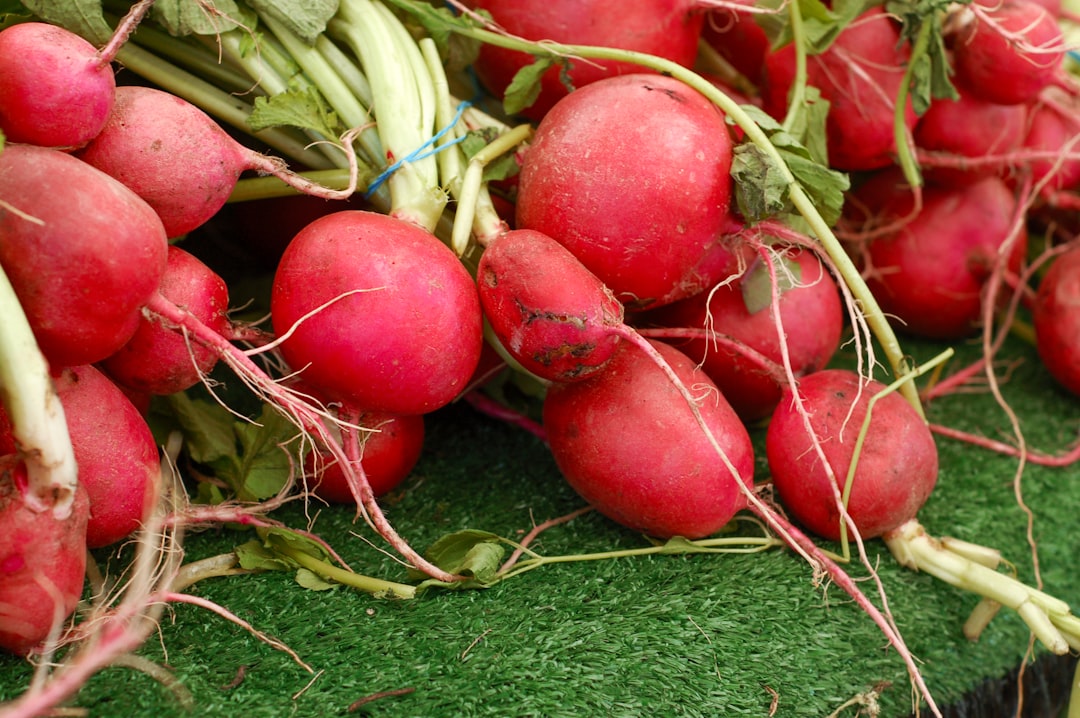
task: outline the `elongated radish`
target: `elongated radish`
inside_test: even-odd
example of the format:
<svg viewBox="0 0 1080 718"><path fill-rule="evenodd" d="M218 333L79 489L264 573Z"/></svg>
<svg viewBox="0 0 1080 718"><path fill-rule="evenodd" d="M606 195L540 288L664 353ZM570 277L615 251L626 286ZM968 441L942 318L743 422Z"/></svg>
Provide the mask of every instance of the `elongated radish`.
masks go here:
<svg viewBox="0 0 1080 718"><path fill-rule="evenodd" d="M115 104L104 128L78 154L81 159L116 178L146 200L160 216L170 238L182 235L202 225L223 206L243 171L253 171L276 176L301 191L330 199L346 199L355 188L355 182L346 190L330 190L319 186L289 171L282 160L258 153L237 142L203 111L180 97L153 88L140 86L117 87Z"/></svg>
<svg viewBox="0 0 1080 718"><path fill-rule="evenodd" d="M115 381L136 392L160 395L172 394L195 385L214 367L218 358L215 352L189 339L182 333L166 327L148 317L142 317L135 333L124 346L101 362L100 367ZM185 308L216 333L224 334L230 325L228 317L228 289L223 279L195 256L175 245L169 245L166 269L158 289L165 297Z"/></svg>
<svg viewBox="0 0 1080 718"><path fill-rule="evenodd" d="M580 382L553 385L545 398L543 421L552 453L561 471L576 491L599 511L620 524L658 537L682 536L695 539L716 533L746 502L730 472L717 458L682 396L652 358L635 346L624 342L604 370ZM656 342L655 347L686 385L703 388L699 411L747 486L753 484L754 452L746 429L714 385L695 367L693 361L670 346Z"/></svg>
<svg viewBox="0 0 1080 718"><path fill-rule="evenodd" d="M11 143L0 154L0 260L29 319L41 350L55 368L92 363L111 355L130 338L138 326L139 309L156 288L167 264L167 239L162 223L151 207L123 184L75 157L58 150Z"/></svg>
<svg viewBox="0 0 1080 718"><path fill-rule="evenodd" d="M474 280L452 251L432 235L413 224L381 214L348 209L317 219L298 233L284 253L274 278L270 303L274 331L282 338L281 351L287 362L305 381L334 401L346 402L357 410L402 414L425 414L448 403L464 389L478 364L482 343L481 311Z"/></svg>
<svg viewBox="0 0 1080 718"><path fill-rule="evenodd" d="M705 13L693 11L695 3L684 0L642 0L632 3L612 3L601 0L472 0L466 4L472 8L487 11L501 30L523 39L618 48L663 57L688 67L694 63ZM568 57L566 67L551 67L544 72L538 98L521 112L530 119L539 120L559 100L571 91L603 78L641 72L641 66L626 62L583 60ZM486 43L481 46L474 64L479 79L493 93L501 97L511 83L516 73L536 59L526 53Z"/></svg>
<svg viewBox="0 0 1080 718"><path fill-rule="evenodd" d="M731 188L732 144L723 114L702 96L681 82L662 76L631 74L597 81L563 98L543 119L523 160L516 209L516 227L541 231L564 245L626 304L638 308L663 304L692 294L712 284L716 277L703 276L702 265L711 252L718 251L719 238L727 227Z"/></svg>

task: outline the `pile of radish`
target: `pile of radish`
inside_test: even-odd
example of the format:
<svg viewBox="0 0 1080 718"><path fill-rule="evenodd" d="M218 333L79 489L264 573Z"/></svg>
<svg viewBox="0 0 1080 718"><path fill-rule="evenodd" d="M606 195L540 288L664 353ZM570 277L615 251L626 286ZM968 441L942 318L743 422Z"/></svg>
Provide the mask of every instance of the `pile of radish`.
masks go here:
<svg viewBox="0 0 1080 718"><path fill-rule="evenodd" d="M916 517L938 481L936 439L915 382L931 365L911 366L901 344L906 336L948 344L982 336L986 355L934 394L990 371L1003 335L1029 316L1039 356L1063 390L1080 395L1080 224L1080 85L1068 70L1067 19L1053 3L1013 0L890 13L876 5L838 7L806 25L798 3L777 11L732 2L655 0L612 12L613 4L477 0L440 10L411 0L345 0L308 30L237 2L271 41L262 53L245 53L246 23L183 28L142 0L117 23L88 17L75 2L31 3L0 32L0 309L0 647L28 656L78 642L87 553L138 536L142 525L273 524L271 511L290 495L350 506L427 579L446 585L466 578L415 550L383 515L378 498L401 484L423 452L424 417L463 398L535 431L582 500L618 524L659 539L710 537L747 510L854 598L898 650L931 712L939 710L895 627L810 534L827 541L883 539L901 563L936 574L941 562L968 561L927 536ZM179 407L199 390L214 395L213 372L232 371L278 422L287 461L266 490L234 482L214 503L164 470L176 455L160 449L146 419L151 405ZM263 251L274 271L263 325L234 320L229 285L184 243L234 203L261 195L321 198L298 230ZM1056 603L1024 618L1052 652L1080 651L1080 622ZM981 584L955 584L1018 611L1037 592L1003 573ZM499 387L517 378L539 388L532 407L498 405ZM457 40L471 51L470 73L455 65L445 43ZM770 474L755 475L755 435L761 436ZM844 341L857 351L855 367L837 365ZM487 94L457 97L475 76ZM169 575L156 590L175 595Z"/></svg>

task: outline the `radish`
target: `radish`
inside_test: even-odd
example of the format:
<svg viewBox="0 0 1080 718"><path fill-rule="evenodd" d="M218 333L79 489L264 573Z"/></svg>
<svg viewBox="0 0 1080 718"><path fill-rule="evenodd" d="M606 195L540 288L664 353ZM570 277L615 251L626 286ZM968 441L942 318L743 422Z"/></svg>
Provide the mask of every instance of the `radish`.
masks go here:
<svg viewBox="0 0 1080 718"><path fill-rule="evenodd" d="M832 45L822 53L807 58L807 83L820 91L822 98L830 103L826 124L829 166L845 171L862 171L883 168L893 164L896 151L894 124L896 103L910 51L908 43L902 43L899 29L881 6L874 6L856 18L840 32ZM788 110L789 93L795 79L795 47L789 44L766 56L762 93L764 109L777 119L783 119ZM917 117L909 102L904 109L904 123L909 130L915 126Z"/></svg>
<svg viewBox="0 0 1080 718"><path fill-rule="evenodd" d="M281 339L280 353L304 381L334 401L342 402L359 411L398 414L425 414L446 404L464 390L479 361L482 343L481 310L474 280L453 252L428 232L408 222L373 212L346 209L315 220L297 234L284 253L274 277L271 295L271 312L274 331Z"/></svg>
<svg viewBox="0 0 1080 718"><path fill-rule="evenodd" d="M648 336L666 338L663 327L696 329L707 332L706 337L681 340L674 337L666 339L699 363L704 371L716 384L743 421L754 421L767 417L778 403L786 381L780 384L772 371L727 345L717 344L716 337L720 335L750 348L777 364L782 361L781 342L786 343L792 370L796 377L823 369L839 348L844 321L843 308L836 282L810 250L790 249L780 255L790 277L790 285L781 284L780 311L785 337L779 337L770 300L771 287L767 267L756 261L735 281L659 309L648 315L648 320L662 325Z"/></svg>
<svg viewBox="0 0 1080 718"><path fill-rule="evenodd" d="M861 442L846 510L863 539L875 538L913 518L933 491L937 479L938 458L933 436L922 418L895 392L880 397L871 405L871 399L886 387L848 370L828 369L802 377L796 387L788 387L771 418L766 437L766 454L776 494L795 520L820 537L836 541L841 535L841 516L837 499L845 490L856 447ZM860 436L868 410L872 410L869 428L864 438ZM793 395L796 390L808 417L808 425Z"/></svg>
<svg viewBox="0 0 1080 718"><path fill-rule="evenodd" d="M711 535L728 523L745 504L745 498L728 468L719 460L681 394L652 358L637 346L623 342L604 370L580 382L553 384L543 403L543 423L555 462L572 487L601 513L624 526L658 537L681 536L692 539ZM712 382L695 367L693 360L666 344L651 343L685 385L702 389L699 408L704 420L747 487L753 484L754 450L745 427Z"/></svg>
<svg viewBox="0 0 1080 718"><path fill-rule="evenodd" d="M705 13L693 11L695 3L684 0L639 0L633 3L613 3L602 0L469 0L468 7L488 12L497 26L507 33L528 40L544 40L567 44L600 46L635 51L665 58L687 67L693 66ZM540 120L555 103L570 92L602 78L643 72L642 66L623 61L569 59L567 67L550 67L542 74L539 95L521 114L532 120ZM477 76L487 89L501 98L519 71L534 62L535 58L527 53L484 42L473 64Z"/></svg>
<svg viewBox="0 0 1080 718"><path fill-rule="evenodd" d="M564 382L584 379L605 365L616 350L624 324L624 308L605 285L564 247L548 236L534 230L510 230L490 244L481 255L477 271L478 292L484 314L502 345L524 369L547 380Z"/></svg>
<svg viewBox="0 0 1080 718"><path fill-rule="evenodd" d="M894 227L873 238L865 249L867 282L884 311L895 317L905 332L929 338L954 339L969 336L978 329L982 312L982 288L996 266L999 252L1008 252L1006 266L1016 272L1026 250L1026 231L1016 225L1017 201L1004 181L991 175L976 182L956 187L926 186L922 192L922 205L917 212L913 194L898 181L899 174L888 170L860 188L856 195L863 200L865 216L859 216L855 223L867 226L895 223ZM858 215L853 202L849 217Z"/></svg>
<svg viewBox="0 0 1080 718"><path fill-rule="evenodd" d="M167 240L161 221L152 209L128 188L102 172L63 151L27 145L10 144L0 154L0 260L29 319L40 348L54 367L94 363L112 354L130 338L139 324L139 309L158 286L167 262Z"/></svg>
<svg viewBox="0 0 1080 718"><path fill-rule="evenodd" d="M238 143L204 112L184 99L164 91L142 86L117 87L115 104L104 129L77 154L81 159L118 179L146 200L159 215L170 238L178 237L202 225L224 205L241 174L249 170L276 176L301 191L331 199L346 199L355 187L339 191L322 188L288 171L281 160L258 153Z"/></svg>
<svg viewBox="0 0 1080 718"><path fill-rule="evenodd" d="M1066 251L1054 259L1039 284L1032 312L1037 351L1048 372L1064 387L1072 393L1080 395L1080 303L1080 249L1074 248Z"/></svg>
<svg viewBox="0 0 1080 718"><path fill-rule="evenodd" d="M85 144L103 128L113 105L116 86L113 68L91 43L66 29L43 22L24 22L0 30L0 127L8 141L60 148L77 148Z"/></svg>
<svg viewBox="0 0 1080 718"><path fill-rule="evenodd" d="M366 415L361 417L362 425L371 430L363 435L361 449L361 464L373 494L377 497L385 495L397 487L410 473L419 459L423 448L425 433L425 421L423 415L397 416ZM305 477L305 483L310 491L320 498L330 503L355 505L355 499L346 477L338 463L328 462L329 456L321 453L316 460L311 461L312 474Z"/></svg>
<svg viewBox="0 0 1080 718"><path fill-rule="evenodd" d="M1057 88L1050 88L1028 109L1028 121L1021 152L1049 153L1049 157L1033 158L1026 165L1031 172L1033 181L1040 185L1043 193L1074 190L1080 185L1080 162L1077 158L1077 153L1080 149L1080 100Z"/></svg>
<svg viewBox="0 0 1080 718"><path fill-rule="evenodd" d="M135 333L123 347L100 363L100 367L115 381L136 392L160 395L172 394L195 385L216 365L218 357L215 352L188 339L185 335L144 316ZM225 334L231 325L228 316L228 289L223 279L196 257L175 245L168 247L168 264L158 289L166 298L185 308L216 333Z"/></svg>
<svg viewBox="0 0 1080 718"><path fill-rule="evenodd" d="M24 502L27 480L24 465L11 455L0 457L0 648L19 655L29 654L43 643L75 609L82 595L86 562L86 529L89 506L86 490L80 485L76 489L70 515L64 519L56 519L50 511L34 511Z"/></svg>
<svg viewBox="0 0 1080 718"><path fill-rule="evenodd" d="M929 161L920 158L927 180L940 184L955 184L979 179L987 174L986 168L968 169L939 166L931 160L938 154L958 160L966 158L976 159L990 155L1005 156L1017 150L1023 142L1027 131L1028 110L1026 105L1004 105L984 100L962 88L956 99L935 98L915 127L914 138L919 149L930 152ZM1004 177L1009 169L1003 160L993 173Z"/></svg>
<svg viewBox="0 0 1080 718"><path fill-rule="evenodd" d="M599 80L566 96L544 116L523 159L516 210L516 227L540 231L564 245L624 303L635 308L661 305L698 292L716 281L702 269L716 251L726 254L718 239L728 226L731 191L732 144L723 113L697 92L677 80L657 75L634 74Z"/></svg>
<svg viewBox="0 0 1080 718"><path fill-rule="evenodd" d="M79 485L85 488L90 508L90 516L84 527L86 547L96 548L114 544L134 532L152 507L160 492L160 460L157 446L144 417L119 388L92 365L63 369L55 379L56 391L63 407L78 469ZM12 441L9 437L0 437L0 449ZM0 421L1 430L7 421Z"/></svg>
<svg viewBox="0 0 1080 718"><path fill-rule="evenodd" d="M1054 84L1062 70L1066 47L1062 31L1053 15L1038 3L1027 0L1005 0L990 6L973 5L962 14L959 28L952 39L952 61L956 82L974 95L999 104L1020 104L1034 101L1042 90Z"/></svg>

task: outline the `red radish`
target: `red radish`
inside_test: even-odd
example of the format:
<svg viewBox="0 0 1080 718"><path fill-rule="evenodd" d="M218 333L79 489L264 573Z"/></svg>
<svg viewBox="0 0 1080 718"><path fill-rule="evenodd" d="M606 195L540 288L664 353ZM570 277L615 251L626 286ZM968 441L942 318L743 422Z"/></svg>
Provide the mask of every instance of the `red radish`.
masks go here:
<svg viewBox="0 0 1080 718"><path fill-rule="evenodd" d="M973 95L1002 104L1019 104L1034 101L1043 89L1053 84L1062 69L1066 46L1062 31L1052 14L1038 3L1027 0L1005 0L990 7L974 5L967 11L952 43L952 63L957 83L962 85Z"/></svg>
<svg viewBox="0 0 1080 718"><path fill-rule="evenodd" d="M879 169L894 164L895 146L894 118L896 103L910 51L908 44L900 42L899 29L881 6L875 6L866 11L845 28L825 52L807 58L807 83L820 91L822 97L830 102L826 126L829 164L836 169L851 171ZM795 52L792 44L767 55L763 93L764 110L781 120L787 112L790 91L795 75ZM905 108L905 121L909 129L915 126L917 118L909 103Z"/></svg>
<svg viewBox="0 0 1080 718"><path fill-rule="evenodd" d="M716 51L755 86L761 81L765 65L765 59L770 50L770 42L763 27L756 21L757 14L753 12L743 11L735 5L734 7L709 11L702 30L702 40Z"/></svg>
<svg viewBox="0 0 1080 718"><path fill-rule="evenodd" d="M102 172L63 151L11 143L0 155L0 263L10 278L42 351L55 368L96 362L112 354L130 338L138 326L139 310L157 287L166 265L167 241L162 224L152 209L128 188Z"/></svg>
<svg viewBox="0 0 1080 718"><path fill-rule="evenodd" d="M838 349L844 324L844 312L836 282L811 251L793 249L781 254L792 281L791 287L783 284L785 267L777 268L781 278L780 313L792 370L798 376L823 369ZM706 330L711 334L722 335L751 348L777 364L782 361L781 342L770 302L771 286L767 268L758 260L738 280L660 309L648 318L667 327L686 327ZM783 387L771 373L739 352L709 339L696 338L688 340L668 340L698 362L744 421L754 421L770 415L779 401ZM650 336L664 336L662 330Z"/></svg>
<svg viewBox="0 0 1080 718"><path fill-rule="evenodd" d="M1050 88L1028 109L1028 125L1021 152L1046 153L1050 155L1032 159L1026 164L1032 174L1032 180L1042 186L1043 193L1063 190L1072 190L1080 186L1080 160L1075 158L1080 150L1080 103L1076 98L1057 88Z"/></svg>
<svg viewBox="0 0 1080 718"><path fill-rule="evenodd" d="M158 448L145 419L139 411L116 385L93 366L66 368L56 379L57 393L63 406L79 471L79 481L86 489L90 504L90 515L86 530L86 543L89 548L106 547L128 537L138 528L155 503L161 488L160 461Z"/></svg>
<svg viewBox="0 0 1080 718"><path fill-rule="evenodd" d="M198 107L170 93L144 86L120 86L116 92L116 100L108 121L100 133L78 153L83 160L109 174L131 188L157 211L170 238L182 235L202 225L224 205L242 173L251 170L274 175L303 191L334 199L343 199L352 192L324 190L289 172L282 161L256 152L240 144Z"/></svg>
<svg viewBox="0 0 1080 718"><path fill-rule="evenodd" d="M416 225L377 213L347 209L315 220L297 234L283 255L274 278L271 300L272 327L282 339L281 353L302 380L334 401L341 401L360 410L394 414L425 414L447 404L465 388L479 361L482 343L482 318L475 282L449 247Z"/></svg>
<svg viewBox="0 0 1080 718"><path fill-rule="evenodd" d="M528 371L551 381L571 381L583 379L604 366L616 349L624 322L624 309L608 288L564 247L549 237L534 230L511 230L486 247L480 258L477 273L477 285L484 314L505 349Z"/></svg>
<svg viewBox="0 0 1080 718"><path fill-rule="evenodd" d="M72 512L65 520L57 520L51 511L36 512L26 506L23 499L27 481L24 465L14 456L0 457L0 648L19 655L27 655L44 642L54 627L74 611L81 597L85 578L86 548L85 536L89 505L86 491L81 485L76 488Z"/></svg>
<svg viewBox="0 0 1080 718"><path fill-rule="evenodd" d="M613 3L601 0L471 0L467 3L471 8L487 11L502 30L526 40L546 40L566 44L588 45L631 50L665 58L687 67L694 63L704 17L703 13L692 11L695 3L684 0L638 0L633 3ZM645 71L640 65L612 60L575 60L570 57L570 65L564 75L560 67L549 68L543 76L540 96L521 114L533 120L541 119L556 102L570 92L602 78ZM494 94L501 97L519 70L535 60L530 54L483 43L473 65L481 82Z"/></svg>
<svg viewBox="0 0 1080 718"><path fill-rule="evenodd" d="M9 141L61 148L81 147L98 134L104 126L113 105L116 86L113 68L89 41L63 28L42 22L28 22L12 25L0 31L0 127Z"/></svg>
<svg viewBox="0 0 1080 718"><path fill-rule="evenodd" d="M580 382L552 385L543 404L543 422L555 462L572 487L596 509L618 523L653 536L699 538L713 534L730 521L746 502L736 480L705 436L682 395L668 377L642 349L624 341L604 370ZM696 367L689 357L662 343L652 344L685 385L703 389L699 407L709 429L747 487L752 485L754 466L753 448L746 429L714 385Z"/></svg>
<svg viewBox="0 0 1080 718"><path fill-rule="evenodd" d="M723 251L718 239L728 226L731 189L732 144L723 113L700 94L673 78L635 73L597 81L563 98L542 120L522 163L516 212L516 227L540 231L564 245L625 304L639 308L659 305L696 293L717 280L702 269L712 253Z"/></svg>
<svg viewBox="0 0 1080 718"><path fill-rule="evenodd" d="M773 484L780 500L797 522L819 536L831 540L839 540L841 516L836 502L847 481L848 473L872 397L885 388L881 383L866 380L848 370L830 369L804 376L797 385L812 430L831 472L822 461L793 396L793 389L788 387L770 422L766 438L766 451ZM894 392L877 399L872 407L871 420L859 453L846 509L863 539L875 538L913 518L933 491L938 474L938 457L933 437L927 425L908 402Z"/></svg>
<svg viewBox="0 0 1080 718"><path fill-rule="evenodd" d="M362 426L375 431L362 432L361 465L375 497L387 494L399 485L411 472L421 455L425 436L425 421L423 415L401 416L385 416L365 415L361 417ZM306 485L317 496L330 503L354 505L355 499L344 473L337 463L326 463L319 467L314 467L313 475L305 478ZM322 454L321 461L327 461L328 457Z"/></svg>
<svg viewBox="0 0 1080 718"><path fill-rule="evenodd" d="M137 392L161 395L171 394L193 386L214 367L218 358L217 353L193 340L186 339L184 334L147 317L143 317L136 332L126 344L99 365L112 379ZM229 297L227 287L223 279L196 257L175 245L168 247L168 263L158 290L165 297L190 312L213 331L223 335L231 325L227 315Z"/></svg>
<svg viewBox="0 0 1080 718"><path fill-rule="evenodd" d="M957 99L939 98L933 101L916 126L914 136L916 144L920 149L958 160L966 158L976 159L991 155L1006 155L1017 150L1023 142L1027 129L1027 105L1005 105L989 102L961 89ZM941 166L920 159L926 179L940 184L955 183L976 180L988 174L986 167L980 166L969 169ZM1004 177L1010 168L1003 160L999 166L992 168L993 173Z"/></svg>
<svg viewBox="0 0 1080 718"><path fill-rule="evenodd" d="M894 229L872 239L866 248L868 285L885 313L895 317L906 332L930 338L953 339L971 335L978 328L982 311L982 288L997 263L997 255L1013 233L1017 210L1015 197L1003 180L990 175L977 182L957 187L928 186L923 189L921 209L907 220L916 207L911 191L880 191L882 186L890 186L899 174L888 171L856 193L865 198L877 193L885 198L883 204L865 203L869 216L868 223L898 223ZM1026 232L1020 227L1020 235L1012 242L1007 266L1016 272L1026 250Z"/></svg>
<svg viewBox="0 0 1080 718"><path fill-rule="evenodd" d="M1080 249L1070 249L1054 259L1039 284L1032 312L1038 353L1047 370L1058 382L1072 393L1080 395Z"/></svg>

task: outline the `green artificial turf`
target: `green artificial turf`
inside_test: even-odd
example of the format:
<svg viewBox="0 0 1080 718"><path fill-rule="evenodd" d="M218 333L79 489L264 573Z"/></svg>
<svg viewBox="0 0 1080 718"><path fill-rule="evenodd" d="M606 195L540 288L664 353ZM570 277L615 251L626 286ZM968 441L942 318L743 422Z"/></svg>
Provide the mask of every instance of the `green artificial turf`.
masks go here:
<svg viewBox="0 0 1080 718"><path fill-rule="evenodd" d="M903 663L868 618L837 587L815 586L809 567L788 551L773 550L751 555L660 555L545 566L484 590L429 593L413 601L381 600L344 588L316 592L302 588L285 572L206 580L192 589L292 647L315 671L314 675L233 624L193 606L175 606L139 654L167 665L194 702L190 711L161 683L131 668L110 667L94 677L73 702L92 716L142 718L202 715L266 718L285 716L767 716L774 703L776 716L826 716L858 694L879 685L881 716L902 717L911 713L911 692ZM385 502L391 522L419 548L450 532L473 527L517 539L536 522L566 514L582 506L536 438L460 405L431 416L426 453L409 480ZM959 628L977 600L922 574L900 569L879 542L870 542L868 552L880 571L893 613L939 705L957 703L987 679L1000 678L1023 662L1028 645L1027 627L1008 611L999 615L976 644L964 639ZM1001 547L1024 580L1034 580L1024 512L1018 507L1012 484L1017 461L942 439L940 486L920 515L929 531ZM1027 467L1022 494L1033 513L1042 577L1048 592L1080 608L1077 525L1080 514L1080 470ZM1032 447L1061 448L1077 435L1080 405L1057 390L1022 345L1011 344L1006 355L1024 359L1004 387ZM347 510L322 508L311 527L330 542L357 571L403 581L404 569L358 536L375 539ZM645 546L643 538L591 513L543 533L534 548L547 556ZM1009 423L988 395L943 399L929 407L930 420L1001 436ZM186 537L189 559L222 553L251 537L245 531L218 529ZM31 672L22 660L0 657L0 698L9 699L25 688ZM296 507L277 516L300 529L309 519ZM391 693L349 712L354 702L385 690ZM937 350L919 345L922 361Z"/></svg>

